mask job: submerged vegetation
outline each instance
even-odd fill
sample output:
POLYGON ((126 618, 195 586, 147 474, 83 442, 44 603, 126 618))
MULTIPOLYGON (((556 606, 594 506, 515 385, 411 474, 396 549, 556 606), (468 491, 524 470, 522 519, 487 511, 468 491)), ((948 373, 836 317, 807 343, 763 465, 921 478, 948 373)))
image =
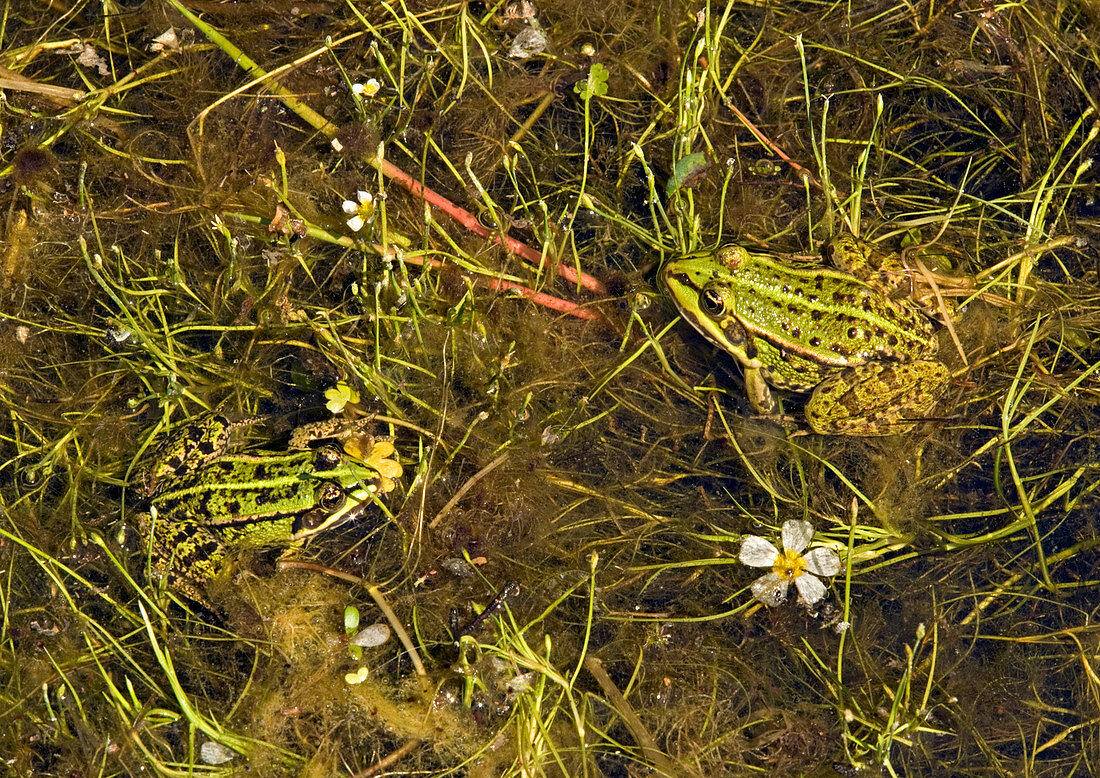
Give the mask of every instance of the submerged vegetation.
MULTIPOLYGON (((1098 447, 1100 443, 1100 209, 1097 205, 1100 14, 1087 2, 1003 5, 621 2, 372 3, 50 2, 6 2, 0 26, 0 192, 3 202, 0 326, 0 571, 0 750, 12 775, 758 775, 1086 776, 1100 773, 1098 447), (662 262, 727 242, 813 264, 826 240, 850 233, 898 256, 889 294, 934 320, 947 385, 932 412, 892 437, 808 434, 802 392, 776 391, 782 413, 762 416, 746 399, 746 372, 682 321, 658 280, 662 262), (231 471, 257 507, 274 496, 266 452, 303 450, 306 424, 366 425, 395 454, 340 437, 337 451, 379 474, 379 502, 289 550, 290 531, 226 549, 230 563, 190 593, 165 579, 140 516, 173 522, 185 513, 216 532, 245 511, 197 498, 173 515, 158 501, 175 475, 140 476, 158 445, 211 409, 235 421, 232 447, 253 459, 231 471)), ((216 483, 211 468, 188 462, 199 491, 216 483)), ((313 477, 300 455, 281 475, 313 477)))

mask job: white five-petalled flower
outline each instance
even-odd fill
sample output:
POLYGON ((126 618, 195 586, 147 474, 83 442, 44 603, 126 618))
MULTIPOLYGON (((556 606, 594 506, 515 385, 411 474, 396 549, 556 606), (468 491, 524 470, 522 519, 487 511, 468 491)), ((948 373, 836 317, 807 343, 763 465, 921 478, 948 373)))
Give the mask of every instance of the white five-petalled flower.
POLYGON ((370 192, 359 190, 356 194, 357 201, 353 200, 344 200, 341 205, 343 212, 351 217, 346 220, 347 227, 354 232, 360 231, 373 217, 374 211, 374 199, 370 192))
POLYGON ((360 97, 364 96, 368 97, 372 97, 380 92, 381 84, 376 78, 370 78, 364 83, 358 82, 351 84, 351 90, 355 95, 360 97))
POLYGON ((802 602, 811 605, 821 600, 825 594, 825 587, 818 576, 829 577, 837 575, 841 569, 840 559, 833 550, 820 547, 803 554, 814 534, 813 526, 809 521, 789 520, 783 523, 781 533, 783 550, 779 551, 772 543, 761 537, 750 535, 743 537, 739 558, 742 563, 755 567, 770 567, 771 571, 757 579, 750 587, 754 597, 767 606, 776 606, 785 601, 790 581, 794 582, 802 602))

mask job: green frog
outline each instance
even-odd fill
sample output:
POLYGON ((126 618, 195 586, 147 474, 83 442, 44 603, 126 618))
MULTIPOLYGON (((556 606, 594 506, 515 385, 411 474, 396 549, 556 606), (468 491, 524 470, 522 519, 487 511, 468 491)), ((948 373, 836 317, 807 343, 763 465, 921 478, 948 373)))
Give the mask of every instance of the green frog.
POLYGON ((859 239, 846 235, 834 239, 825 249, 832 267, 797 263, 777 255, 754 253, 736 244, 673 259, 661 271, 670 296, 684 318, 711 342, 734 357, 743 368, 748 399, 756 412, 773 416, 780 410, 772 389, 812 393, 804 408, 809 427, 818 434, 881 435, 904 433, 929 416, 948 381, 949 371, 936 357, 938 346, 931 321, 914 299, 892 293, 890 280, 905 276, 887 257, 859 239))
POLYGON ((207 413, 170 435, 150 456, 133 483, 148 505, 136 520, 154 577, 163 578, 169 588, 206 607, 205 586, 218 575, 228 554, 237 549, 295 543, 357 517, 380 496, 394 489, 402 469, 391 441, 362 434, 351 428, 336 433, 328 422, 295 430, 289 450, 231 450, 230 439, 234 429, 254 423, 257 418, 231 422, 219 413, 207 413))

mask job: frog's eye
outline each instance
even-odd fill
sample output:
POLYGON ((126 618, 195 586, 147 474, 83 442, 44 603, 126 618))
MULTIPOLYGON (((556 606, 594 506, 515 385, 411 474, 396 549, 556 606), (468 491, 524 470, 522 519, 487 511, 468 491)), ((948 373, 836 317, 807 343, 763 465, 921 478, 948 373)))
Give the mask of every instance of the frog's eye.
POLYGON ((336 484, 331 482, 319 485, 315 492, 315 501, 317 506, 323 511, 327 513, 333 512, 342 507, 346 499, 344 491, 336 484))
POLYGON ((720 288, 714 284, 707 284, 701 291, 699 297, 699 305, 703 313, 712 318, 718 318, 725 314, 726 310, 726 306, 725 299, 720 288))
POLYGON ((316 450, 314 466, 317 471, 327 471, 336 468, 341 462, 343 458, 341 452, 333 446, 324 446, 316 450))

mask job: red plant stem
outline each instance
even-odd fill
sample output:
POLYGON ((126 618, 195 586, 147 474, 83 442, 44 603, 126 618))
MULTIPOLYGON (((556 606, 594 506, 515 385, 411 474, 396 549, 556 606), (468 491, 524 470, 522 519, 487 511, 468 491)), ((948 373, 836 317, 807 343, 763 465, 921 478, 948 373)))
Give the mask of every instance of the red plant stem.
MULTIPOLYGON (((538 292, 518 284, 500 279, 475 276, 475 283, 497 291, 508 290, 516 292, 539 305, 573 317, 589 321, 601 321, 603 318, 599 311, 576 304, 553 296, 538 292)), ((444 261, 425 257, 418 254, 403 254, 401 258, 406 263, 439 269, 447 265, 444 261)), ((388 253, 384 247, 376 244, 375 248, 384 256, 388 253)))
MULTIPOLYGON (((516 239, 509 236, 493 233, 478 221, 474 216, 410 176, 394 164, 382 159, 377 161, 383 174, 398 183, 415 196, 447 213, 464 227, 479 236, 502 245, 509 251, 542 269, 547 263, 542 254, 516 239)), ((597 279, 583 272, 578 275, 574 268, 564 265, 558 265, 557 271, 560 276, 570 282, 604 297, 607 293, 605 285, 597 279)))
POLYGON ((795 170, 798 175, 803 177, 818 189, 824 189, 810 171, 789 157, 782 149, 760 130, 731 101, 725 101, 725 106, 738 117, 741 122, 746 126, 755 137, 795 170))

